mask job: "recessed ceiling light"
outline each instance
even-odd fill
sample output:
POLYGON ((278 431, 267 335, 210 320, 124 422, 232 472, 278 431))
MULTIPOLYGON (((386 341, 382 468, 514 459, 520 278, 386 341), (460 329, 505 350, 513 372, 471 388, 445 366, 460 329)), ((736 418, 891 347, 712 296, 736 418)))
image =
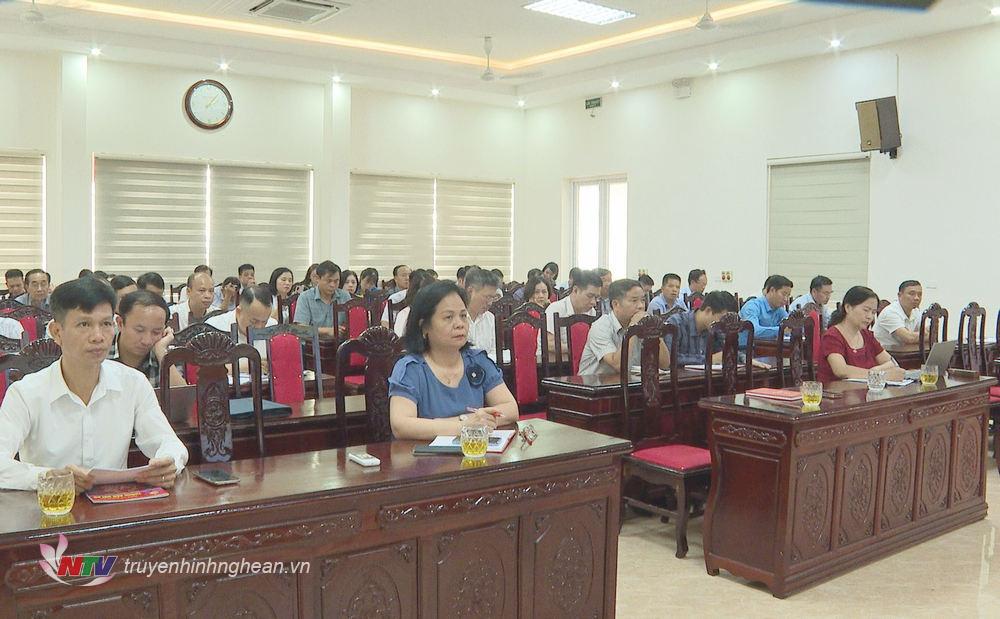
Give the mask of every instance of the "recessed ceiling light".
POLYGON ((831 48, 836 49, 840 48, 842 44, 842 40, 838 38, 836 38, 831 40, 829 44, 831 48))
POLYGON ((332 77, 332 81, 335 83, 341 83, 342 79, 340 75, 335 75, 333 76, 332 77))
POLYGON ((90 51, 90 55, 93 57, 97 57, 101 55, 102 53, 102 49, 98 47, 92 47, 90 51))
POLYGON ((221 61, 218 65, 219 70, 223 71, 227 71, 231 68, 230 67, 229 63, 225 61, 221 61))
POLYGON ((616 89, 620 88, 621 83, 617 80, 613 80, 610 85, 612 89, 616 89))
POLYGON ((633 18, 636 14, 631 12, 604 6, 583 0, 537 0, 526 5, 522 8, 555 16, 583 22, 594 25, 606 25, 626 19, 633 18))
POLYGON ((1000 6, 997 6, 992 8, 990 12, 991 16, 998 17, 1000 17, 1000 6))
POLYGON ((440 92, 441 91, 437 88, 432 88, 430 92, 431 92, 431 96, 435 97, 439 96, 440 92))
POLYGON ((718 62, 713 61, 708 64, 708 68, 710 71, 714 71, 718 70, 719 66, 718 62))
POLYGON ((524 108, 526 104, 525 100, 523 99, 519 99, 517 102, 517 106, 520 108, 524 108))

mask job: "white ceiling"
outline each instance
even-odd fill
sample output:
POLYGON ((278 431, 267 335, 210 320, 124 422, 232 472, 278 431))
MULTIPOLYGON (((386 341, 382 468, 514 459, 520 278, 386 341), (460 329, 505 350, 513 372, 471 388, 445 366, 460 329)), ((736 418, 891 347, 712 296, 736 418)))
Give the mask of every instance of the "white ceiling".
MULTIPOLYGON (((719 29, 708 33, 689 28, 545 62, 527 61, 527 68, 499 73, 534 73, 533 78, 485 82, 479 79, 483 35, 494 37, 494 61, 526 64, 525 59, 679 20, 695 20, 705 9, 704 0, 608 0, 606 4, 636 12, 638 17, 607 26, 592 26, 521 9, 528 0, 347 0, 352 7, 316 25, 300 25, 250 16, 247 10, 261 0, 112 0, 100 3, 84 0, 38 0, 38 9, 47 17, 43 25, 28 24, 19 19, 30 5, 23 0, 0 0, 0 48, 40 50, 86 51, 99 44, 108 60, 160 64, 212 70, 221 57, 229 61, 234 72, 323 82, 336 72, 349 84, 425 95, 432 85, 442 89, 442 96, 505 105, 522 96, 530 106, 605 91, 612 78, 620 80, 624 88, 643 86, 680 77, 705 75, 708 61, 719 61, 721 72, 828 52, 828 40, 842 36, 845 50, 994 22, 982 0, 941 0, 928 12, 862 9, 852 6, 797 2, 722 21, 719 29), (142 16, 111 15, 103 7, 169 12, 168 21, 142 16), (390 53, 366 49, 380 43, 418 48, 418 54, 390 53), (274 28, 264 33, 242 32, 243 23, 274 28), (300 40, 299 33, 327 35, 323 41, 300 40), (331 36, 353 39, 347 47, 330 40, 331 36), (198 18, 220 20, 204 24, 198 18)), ((747 0, 709 1, 713 13, 742 4, 747 0)))

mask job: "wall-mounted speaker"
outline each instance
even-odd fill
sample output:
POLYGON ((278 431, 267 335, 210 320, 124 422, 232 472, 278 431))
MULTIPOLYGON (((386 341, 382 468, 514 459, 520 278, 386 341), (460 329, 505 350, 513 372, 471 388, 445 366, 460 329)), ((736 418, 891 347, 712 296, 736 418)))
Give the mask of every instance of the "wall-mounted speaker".
POLYGON ((901 134, 899 129, 897 107, 895 97, 856 102, 861 142, 861 151, 865 152, 877 150, 883 153, 888 153, 893 160, 897 155, 897 150, 901 145, 901 134))

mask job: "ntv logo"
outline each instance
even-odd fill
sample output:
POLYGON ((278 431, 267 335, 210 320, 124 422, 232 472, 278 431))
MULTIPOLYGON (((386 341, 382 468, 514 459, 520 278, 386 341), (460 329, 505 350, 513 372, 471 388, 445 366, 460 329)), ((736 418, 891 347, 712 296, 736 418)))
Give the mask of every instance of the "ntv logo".
POLYGON ((97 556, 91 555, 69 556, 62 556, 68 545, 68 541, 64 534, 60 534, 58 545, 56 549, 46 544, 39 544, 40 551, 44 561, 38 562, 43 571, 52 579, 65 585, 94 586, 102 584, 108 581, 113 577, 110 573, 117 560, 117 556, 97 556), (85 583, 66 582, 62 577, 73 578, 93 577, 92 581, 85 583))

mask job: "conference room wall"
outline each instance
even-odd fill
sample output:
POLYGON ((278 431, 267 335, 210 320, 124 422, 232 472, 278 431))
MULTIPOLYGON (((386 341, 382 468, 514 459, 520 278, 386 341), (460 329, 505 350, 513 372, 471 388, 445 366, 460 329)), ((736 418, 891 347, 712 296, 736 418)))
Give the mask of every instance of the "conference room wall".
MULTIPOLYGON (((746 70, 696 77, 690 99, 676 99, 670 84, 604 95, 604 108, 592 119, 579 100, 527 111, 525 127, 526 164, 517 213, 532 214, 531 222, 517 217, 515 235, 518 257, 537 264, 547 257, 537 244, 554 229, 562 230, 562 263, 570 264, 572 223, 568 179, 626 173, 629 182, 628 275, 643 267, 656 276, 668 270, 683 272, 698 266, 709 270, 710 286, 755 295, 767 273, 767 160, 857 153, 859 140, 854 101, 897 94, 903 142, 899 160, 875 153, 871 157, 869 284, 884 297, 893 298, 900 279, 915 278, 924 281, 926 302, 939 301, 955 314, 974 297, 991 311, 991 324, 1000 306, 1000 294, 986 277, 999 217, 992 190, 996 158, 992 147, 1000 138, 995 102, 1000 99, 1000 84, 990 78, 1000 47, 995 28, 983 28, 746 70), (725 284, 720 281, 722 270, 733 270, 734 282, 725 284)), ((854 282, 834 282, 838 297, 854 282)), ((798 282, 797 291, 805 290, 809 282, 798 282)))

